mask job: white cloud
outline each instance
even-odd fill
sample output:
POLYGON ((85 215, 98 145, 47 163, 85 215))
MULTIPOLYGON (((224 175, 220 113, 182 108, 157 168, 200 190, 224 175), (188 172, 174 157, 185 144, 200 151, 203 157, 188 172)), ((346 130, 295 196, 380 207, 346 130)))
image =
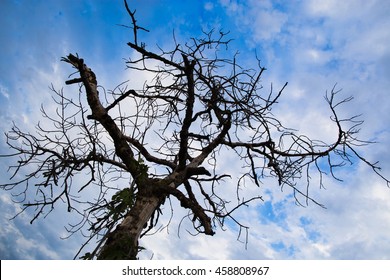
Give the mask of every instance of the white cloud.
POLYGON ((204 9, 208 11, 209 11, 213 10, 214 6, 215 5, 211 2, 206 2, 204 5, 204 9))
MULTIPOLYGON (((356 99, 348 105, 340 109, 340 114, 350 116, 362 112, 369 125, 364 128, 363 138, 371 135, 380 128, 386 129, 386 123, 376 120, 382 120, 388 110, 389 102, 380 102, 385 99, 386 80, 372 81, 379 70, 373 62, 387 55, 387 50, 383 46, 389 42, 386 17, 377 17, 384 14, 379 9, 387 8, 379 1, 371 1, 366 5, 362 3, 351 6, 352 2, 328 1, 315 7, 311 3, 305 14, 299 13, 301 7, 297 6, 294 12, 290 11, 288 20, 272 27, 269 34, 278 35, 286 52, 274 52, 272 45, 266 45, 266 50, 270 63, 271 80, 278 80, 282 77, 288 77, 291 82, 282 101, 281 118, 285 119, 303 131, 317 135, 322 139, 334 134, 334 128, 329 121, 329 111, 322 97, 333 86, 334 82, 339 82, 340 88, 344 88, 343 96, 354 95, 356 99), (287 69, 291 70, 287 75, 282 67, 291 62, 287 69), (373 104, 377 109, 374 115, 371 109, 373 104), (285 114, 288 109, 291 115, 285 114), (361 9, 363 4, 367 9, 361 9), (272 70, 275 65, 276 61, 276 70, 272 70)), ((351 173, 346 170, 342 172, 346 181, 340 185, 328 181, 327 190, 318 191, 314 186, 311 194, 327 206, 327 210, 318 209, 314 206, 302 208, 287 204, 285 222, 290 230, 281 230, 281 225, 277 223, 263 225, 252 223, 251 234, 262 233, 261 244, 271 252, 267 256, 273 258, 285 258, 290 245, 298 248, 293 257, 300 258, 388 258, 387 249, 379 250, 381 243, 389 243, 381 226, 389 220, 388 211, 389 191, 383 182, 366 168, 360 167, 351 173), (307 217, 311 219, 310 230, 317 234, 317 239, 311 240, 310 232, 304 232, 298 217, 307 217), (277 252, 272 248, 272 244, 279 244, 283 242, 286 249, 277 252), (356 181, 355 175, 366 179, 356 181)), ((261 16, 262 8, 251 2, 246 8, 248 19, 243 19, 245 7, 236 2, 222 1, 229 15, 235 18, 239 30, 254 30, 248 23, 264 20, 261 16)), ((384 142, 368 150, 362 148, 363 153, 371 158, 386 159, 386 155, 379 152, 387 149, 388 138, 384 138, 384 142)), ((252 32, 252 37, 246 40, 261 43, 273 37, 252 32)), ((248 210, 244 219, 255 220, 257 216, 248 210)), ((275 190, 275 197, 282 201, 286 195, 275 190)), ((248 251, 238 251, 248 257, 248 251)), ((266 257, 258 253, 258 257, 266 257)), ((389 165, 385 162, 385 168, 389 165)))
POLYGON ((7 88, 4 86, 0 84, 0 92, 3 97, 7 99, 9 99, 10 96, 8 88, 7 88))
POLYGON ((258 42, 265 40, 269 40, 274 38, 281 32, 282 26, 287 22, 287 17, 284 13, 277 11, 273 10, 269 11, 267 10, 256 12, 256 17, 254 17, 255 21, 251 23, 248 22, 252 29, 253 35, 254 40, 258 42))
POLYGON ((282 31, 283 26, 287 21, 287 16, 285 13, 274 8, 271 1, 249 1, 246 3, 238 3, 235 1, 229 1, 220 1, 222 6, 226 8, 227 12, 235 22, 238 28, 242 31, 248 32, 249 40, 252 40, 256 42, 266 41, 270 40, 271 41, 275 40, 282 31))

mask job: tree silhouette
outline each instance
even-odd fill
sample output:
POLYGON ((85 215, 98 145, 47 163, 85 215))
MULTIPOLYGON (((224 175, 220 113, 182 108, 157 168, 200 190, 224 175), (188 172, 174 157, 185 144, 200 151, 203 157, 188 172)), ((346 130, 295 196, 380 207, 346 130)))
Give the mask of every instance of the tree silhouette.
POLYGON ((288 83, 277 90, 264 90, 260 82, 265 69, 255 57, 255 68, 243 68, 238 62, 238 54, 228 59, 224 55, 230 41, 224 32, 210 32, 183 45, 176 42, 172 50, 155 52, 148 50, 144 43, 138 43, 138 31, 147 29, 138 26, 135 17, 125 1, 125 7, 131 19, 135 39, 127 44, 139 56, 126 62, 134 78, 140 71, 152 74, 154 78, 139 89, 130 88, 126 82, 107 92, 100 84, 94 73, 79 55, 70 54, 62 59, 74 68, 76 77, 65 82, 78 90, 78 95, 65 93, 52 87, 54 101, 58 108, 52 115, 42 108, 45 125, 38 123, 34 133, 21 131, 16 125, 6 134, 7 143, 14 153, 6 157, 19 157, 14 166, 9 166, 12 173, 10 182, 0 185, 3 189, 16 191, 18 186, 23 188, 16 194, 23 206, 22 212, 29 208, 36 210, 31 221, 48 214, 59 204, 64 202, 68 210, 80 214, 81 222, 67 229, 72 234, 88 225, 89 235, 85 245, 95 238, 99 240, 94 250, 83 257, 89 259, 136 259, 140 248, 138 240, 155 227, 162 212, 161 206, 168 200, 177 199, 182 207, 188 210, 188 218, 197 232, 213 236, 216 226, 231 218, 242 229, 249 228, 232 216, 234 211, 254 200, 263 200, 260 195, 244 199, 238 194, 241 184, 261 185, 264 178, 274 177, 282 188, 291 187, 297 203, 322 205, 309 195, 309 187, 315 177, 321 186, 325 175, 338 179, 333 170, 360 159, 389 184, 388 180, 381 175, 377 163, 371 163, 359 154, 356 147, 370 143, 356 138, 362 121, 356 116, 341 120, 337 113, 339 106, 350 101, 351 97, 339 99, 339 91, 334 88, 325 96, 333 122, 337 130, 332 143, 312 139, 284 126, 272 112, 288 83), (217 168, 224 159, 220 154, 222 150, 231 152, 244 165, 237 180, 229 174, 220 172, 217 168), (225 197, 218 187, 221 182, 235 182, 228 185, 237 189, 236 203, 231 207, 232 197, 225 197), (96 196, 90 197, 92 191, 96 196))

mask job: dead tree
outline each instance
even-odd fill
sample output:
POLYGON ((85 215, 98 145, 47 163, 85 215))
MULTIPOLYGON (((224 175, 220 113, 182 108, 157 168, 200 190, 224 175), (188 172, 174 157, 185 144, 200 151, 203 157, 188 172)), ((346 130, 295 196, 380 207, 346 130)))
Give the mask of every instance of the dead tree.
POLYGON ((237 64, 238 54, 230 59, 222 56, 229 43, 225 33, 208 33, 183 45, 176 42, 172 50, 153 52, 138 42, 138 30, 147 30, 137 25, 134 12, 124 2, 133 24, 134 38, 128 45, 139 57, 126 62, 133 76, 145 71, 155 76, 140 89, 130 88, 125 82, 109 92, 100 85, 94 72, 80 56, 71 54, 61 59, 74 68, 76 77, 65 82, 74 89, 78 87, 78 96, 52 88, 58 108, 52 116, 42 107, 43 117, 50 122, 38 123, 36 133, 23 132, 15 125, 7 135, 7 145, 16 152, 7 157, 18 156, 16 164, 10 167, 12 174, 11 181, 0 186, 4 189, 16 191, 24 210, 31 208, 35 209, 34 220, 51 212, 57 204, 65 203, 68 210, 81 214, 81 222, 68 228, 71 235, 88 225, 89 237, 86 243, 97 237, 99 242, 94 250, 83 257, 90 259, 136 259, 140 248, 138 240, 158 223, 162 205, 169 199, 177 199, 182 207, 188 209, 188 217, 197 231, 212 236, 217 226, 230 218, 242 228, 248 228, 233 217, 233 212, 250 201, 263 199, 260 195, 244 200, 238 196, 236 205, 227 204, 232 198, 222 196, 218 189, 219 182, 224 181, 237 188, 244 182, 259 186, 263 178, 274 177, 282 188, 290 187, 298 203, 319 203, 309 195, 309 186, 316 173, 320 186, 325 175, 336 177, 334 170, 358 159, 368 165, 389 184, 388 180, 381 175, 377 163, 370 163, 358 153, 355 147, 369 143, 356 138, 362 121, 356 116, 346 119, 339 119, 337 109, 352 98, 340 98, 335 88, 325 96, 333 122, 337 130, 332 143, 312 139, 284 126, 271 112, 288 83, 276 91, 263 89, 260 80, 265 70, 256 57, 256 68, 246 69, 237 64), (230 174, 218 173, 217 166, 222 159, 218 156, 221 149, 230 150, 244 166, 236 181, 230 174))

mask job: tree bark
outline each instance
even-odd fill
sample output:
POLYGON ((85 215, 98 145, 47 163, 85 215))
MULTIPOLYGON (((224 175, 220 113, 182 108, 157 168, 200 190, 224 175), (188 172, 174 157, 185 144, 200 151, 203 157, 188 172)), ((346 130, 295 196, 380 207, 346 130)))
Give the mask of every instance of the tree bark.
POLYGON ((143 229, 156 210, 162 202, 162 198, 155 195, 144 194, 142 192, 137 195, 136 203, 121 223, 113 232, 108 235, 106 242, 103 247, 98 256, 98 259, 115 260, 121 260, 126 259, 133 260, 137 259, 137 255, 139 251, 138 240, 143 229))

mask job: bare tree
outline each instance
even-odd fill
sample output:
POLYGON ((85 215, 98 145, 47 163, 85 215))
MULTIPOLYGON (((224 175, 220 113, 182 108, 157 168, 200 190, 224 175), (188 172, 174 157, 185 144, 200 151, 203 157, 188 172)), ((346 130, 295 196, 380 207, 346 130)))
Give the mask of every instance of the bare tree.
POLYGON ((359 154, 356 147, 370 143, 356 138, 362 121, 356 116, 341 120, 336 113, 339 106, 350 101, 351 97, 339 99, 339 91, 334 88, 325 97, 337 133, 333 143, 312 139, 284 126, 271 112, 288 83, 276 91, 271 87, 269 91, 263 90, 260 80, 265 69, 256 57, 254 69, 240 67, 237 54, 229 59, 223 56, 229 43, 224 32, 210 32, 183 45, 175 42, 173 50, 154 52, 147 50, 144 43, 138 43, 138 30, 148 31, 137 25, 134 12, 124 3, 131 19, 135 39, 127 44, 139 56, 126 62, 133 76, 142 71, 152 74, 154 78, 139 89, 129 88, 128 83, 124 83, 107 92, 98 82, 94 73, 79 55, 70 54, 62 59, 74 68, 76 77, 65 82, 78 88, 78 96, 52 88, 54 100, 59 107, 52 115, 42 108, 43 117, 52 125, 48 127, 38 123, 35 133, 23 132, 15 125, 7 135, 7 143, 14 153, 6 157, 19 157, 14 166, 9 166, 12 172, 11 181, 0 186, 7 190, 23 189, 15 194, 23 205, 22 212, 30 207, 36 210, 31 222, 40 216, 49 214, 58 203, 65 203, 69 211, 74 211, 81 215, 80 223, 67 228, 72 235, 88 224, 89 234, 86 244, 96 237, 99 241, 95 249, 83 257, 90 259, 136 259, 140 248, 138 240, 156 226, 164 203, 169 199, 177 199, 182 207, 189 210, 187 217, 199 233, 213 235, 216 227, 230 218, 243 229, 249 228, 233 217, 234 211, 254 200, 263 200, 260 194, 245 200, 239 194, 239 187, 244 183, 260 186, 262 178, 273 177, 281 187, 291 187, 298 204, 321 204, 309 195, 309 187, 315 175, 322 187, 324 175, 336 178, 334 170, 358 159, 362 161, 389 184, 388 180, 381 175, 377 163, 371 163, 359 154), (243 165, 241 176, 231 185, 237 188, 237 199, 235 205, 227 204, 234 198, 222 196, 217 187, 221 181, 235 181, 231 174, 218 173, 217 167, 222 159, 218 153, 223 149, 231 151, 243 165), (90 198, 91 191, 97 196, 90 198))

